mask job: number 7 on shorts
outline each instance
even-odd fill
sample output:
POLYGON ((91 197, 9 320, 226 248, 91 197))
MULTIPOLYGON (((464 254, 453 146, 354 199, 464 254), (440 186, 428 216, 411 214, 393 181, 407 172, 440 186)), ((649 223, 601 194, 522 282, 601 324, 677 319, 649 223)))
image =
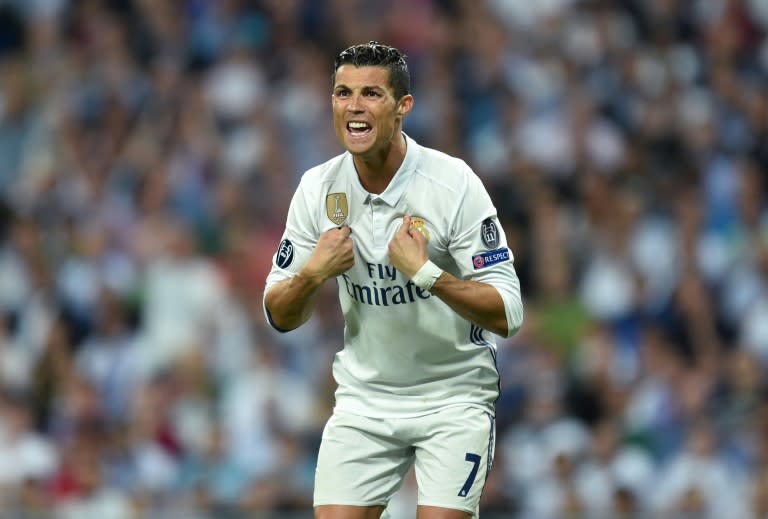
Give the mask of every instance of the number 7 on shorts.
POLYGON ((480 455, 472 453, 466 453, 465 460, 473 463, 473 465, 467 478, 467 479, 458 494, 461 497, 466 497, 476 477, 481 459, 480 455))

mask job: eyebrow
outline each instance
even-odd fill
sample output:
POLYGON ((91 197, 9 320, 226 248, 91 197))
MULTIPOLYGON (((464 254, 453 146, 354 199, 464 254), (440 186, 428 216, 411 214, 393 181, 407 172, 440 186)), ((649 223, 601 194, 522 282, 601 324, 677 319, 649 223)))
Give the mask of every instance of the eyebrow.
MULTIPOLYGON (((364 91, 367 90, 375 90, 379 91, 386 92, 386 88, 379 85, 363 85, 360 89, 364 91)), ((344 84, 338 84, 333 87, 333 91, 339 90, 341 89, 352 90, 354 89, 344 84)))

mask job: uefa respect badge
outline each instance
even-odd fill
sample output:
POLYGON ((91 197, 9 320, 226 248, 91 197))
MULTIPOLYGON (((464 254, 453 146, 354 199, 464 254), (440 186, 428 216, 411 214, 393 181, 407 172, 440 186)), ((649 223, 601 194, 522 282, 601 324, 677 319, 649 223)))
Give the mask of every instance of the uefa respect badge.
POLYGON ((472 263, 475 270, 479 270, 510 260, 510 252, 508 248, 505 247, 482 253, 476 254, 472 256, 472 263))

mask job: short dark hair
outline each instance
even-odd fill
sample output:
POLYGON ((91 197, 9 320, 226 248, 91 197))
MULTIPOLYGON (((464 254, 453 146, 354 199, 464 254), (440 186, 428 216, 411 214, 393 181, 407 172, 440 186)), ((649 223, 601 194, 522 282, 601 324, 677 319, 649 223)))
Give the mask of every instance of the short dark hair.
POLYGON ((334 83, 337 70, 343 65, 350 64, 356 67, 373 66, 380 66, 389 69, 389 83, 393 90, 395 98, 399 100, 403 96, 410 93, 410 76, 404 53, 394 47, 373 41, 367 43, 354 45, 340 52, 334 61, 332 79, 334 83))

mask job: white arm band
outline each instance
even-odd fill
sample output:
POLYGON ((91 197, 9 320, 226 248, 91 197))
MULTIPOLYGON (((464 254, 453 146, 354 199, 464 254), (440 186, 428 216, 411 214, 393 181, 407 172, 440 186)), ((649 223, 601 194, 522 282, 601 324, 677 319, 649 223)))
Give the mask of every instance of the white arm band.
POLYGON ((432 262, 428 260, 414 275, 411 280, 418 287, 423 290, 430 290, 444 271, 432 262))

